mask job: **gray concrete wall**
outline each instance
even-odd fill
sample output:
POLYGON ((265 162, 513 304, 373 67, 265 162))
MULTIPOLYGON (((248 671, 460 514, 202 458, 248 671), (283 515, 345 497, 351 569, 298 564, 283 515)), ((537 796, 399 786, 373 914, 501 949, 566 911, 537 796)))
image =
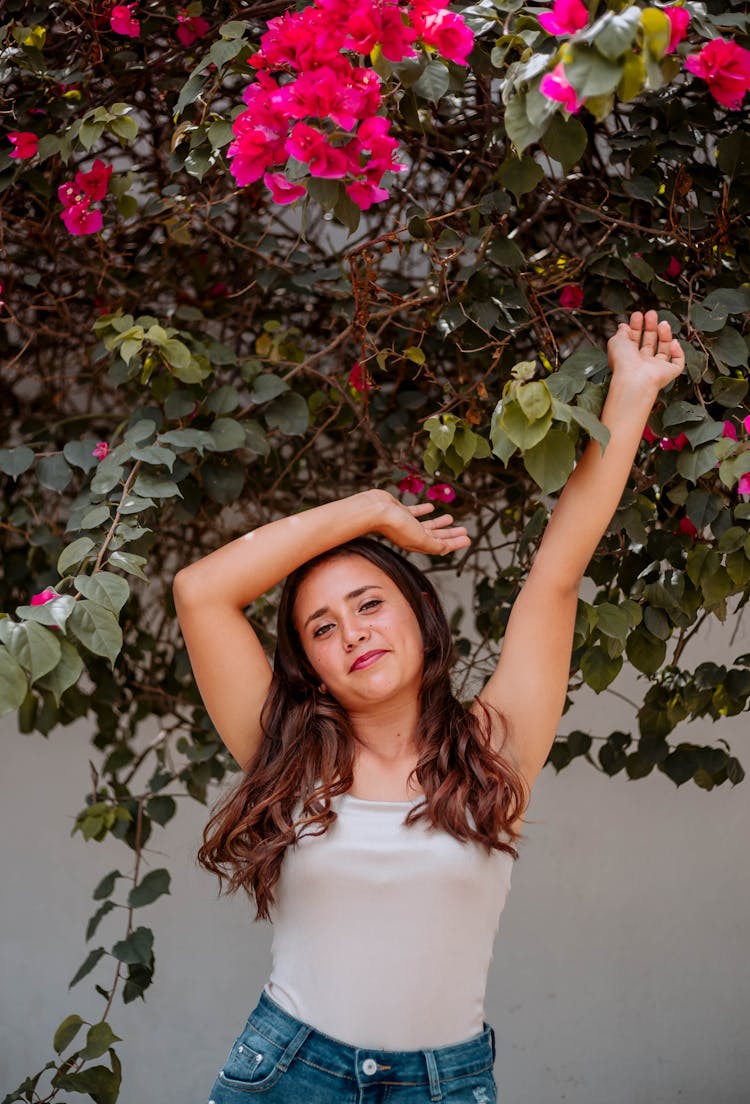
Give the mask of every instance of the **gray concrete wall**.
MULTIPOLYGON (((750 889, 747 854, 750 831, 748 784, 703 792, 689 783, 677 790, 661 773, 636 782, 607 777, 579 761, 558 776, 546 767, 534 789, 527 833, 498 935, 488 985, 486 1015, 497 1031, 497 1074, 501 1104, 746 1104, 750 1091, 750 954, 750 889)), ((69 834, 88 783, 89 748, 85 726, 54 732, 49 739, 17 734, 12 716, 0 722, 2 752, 0 862, 3 889, 0 955, 0 1097, 51 1058, 51 1037, 60 1020, 73 1010, 93 1022, 104 1006, 91 981, 111 977, 111 966, 103 964, 69 993, 67 984, 86 954, 84 927, 95 906, 90 893, 104 873, 129 861, 119 843, 87 843, 69 834)), ((245 900, 216 901, 214 881, 193 864, 207 810, 185 798, 175 821, 150 840, 149 862, 173 871, 172 893, 142 913, 156 934, 156 979, 145 1003, 116 1004, 109 1020, 125 1041, 119 1047, 124 1065, 122 1103, 205 1104, 213 1078, 257 998, 270 969, 270 925, 257 925, 245 900)), ((561 723, 561 733, 578 726, 605 735, 616 727, 631 727, 632 708, 607 692, 582 696, 561 723)), ((724 662, 748 649, 746 632, 729 645, 734 626, 711 619, 682 661, 688 667, 708 656, 724 662)), ((708 739, 721 734, 749 767, 746 714, 715 729, 701 722, 678 729, 678 738, 708 739)), ((103 945, 121 937, 119 918, 113 913, 100 927, 103 945)), ((644 687, 628 672, 614 683, 619 692, 635 698, 644 687)))

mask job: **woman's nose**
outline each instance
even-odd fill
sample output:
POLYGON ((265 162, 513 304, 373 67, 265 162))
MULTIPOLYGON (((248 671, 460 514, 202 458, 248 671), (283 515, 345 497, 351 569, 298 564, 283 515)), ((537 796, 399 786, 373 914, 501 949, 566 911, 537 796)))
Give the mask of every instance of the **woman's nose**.
POLYGON ((344 626, 342 632, 342 636, 346 649, 349 650, 365 639, 367 634, 365 629, 361 626, 352 626, 348 627, 344 626))

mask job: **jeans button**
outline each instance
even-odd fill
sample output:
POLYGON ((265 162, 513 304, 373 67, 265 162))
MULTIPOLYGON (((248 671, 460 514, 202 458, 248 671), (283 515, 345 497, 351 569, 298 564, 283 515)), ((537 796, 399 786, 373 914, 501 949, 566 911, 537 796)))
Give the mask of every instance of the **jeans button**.
POLYGON ((377 1069, 377 1063, 372 1059, 366 1059, 362 1064, 362 1070, 365 1074, 370 1075, 375 1073, 377 1069))

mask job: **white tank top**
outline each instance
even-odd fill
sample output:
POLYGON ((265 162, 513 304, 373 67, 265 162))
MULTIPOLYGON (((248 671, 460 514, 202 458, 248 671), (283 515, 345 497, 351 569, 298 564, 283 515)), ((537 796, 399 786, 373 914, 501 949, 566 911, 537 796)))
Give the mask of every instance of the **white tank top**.
POLYGON ((272 971, 264 990, 292 1016, 339 1040, 363 1048, 401 1050, 430 1048, 462 1042, 483 1030, 486 981, 499 919, 509 892, 513 857, 495 849, 489 854, 475 842, 464 843, 422 821, 407 828, 402 823, 410 808, 423 798, 409 802, 373 802, 345 794, 331 799, 338 820, 321 836, 305 835, 285 851, 273 910, 272 971))

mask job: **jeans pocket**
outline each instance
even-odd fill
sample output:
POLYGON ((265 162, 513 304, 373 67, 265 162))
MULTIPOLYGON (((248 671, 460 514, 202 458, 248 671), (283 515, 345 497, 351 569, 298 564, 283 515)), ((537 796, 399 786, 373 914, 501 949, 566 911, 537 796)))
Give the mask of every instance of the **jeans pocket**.
POLYGON ((279 1064, 284 1052, 284 1047, 268 1039, 249 1024, 236 1040, 218 1077, 220 1083, 228 1087, 249 1093, 260 1092, 272 1087, 279 1079, 283 1072, 279 1064))

